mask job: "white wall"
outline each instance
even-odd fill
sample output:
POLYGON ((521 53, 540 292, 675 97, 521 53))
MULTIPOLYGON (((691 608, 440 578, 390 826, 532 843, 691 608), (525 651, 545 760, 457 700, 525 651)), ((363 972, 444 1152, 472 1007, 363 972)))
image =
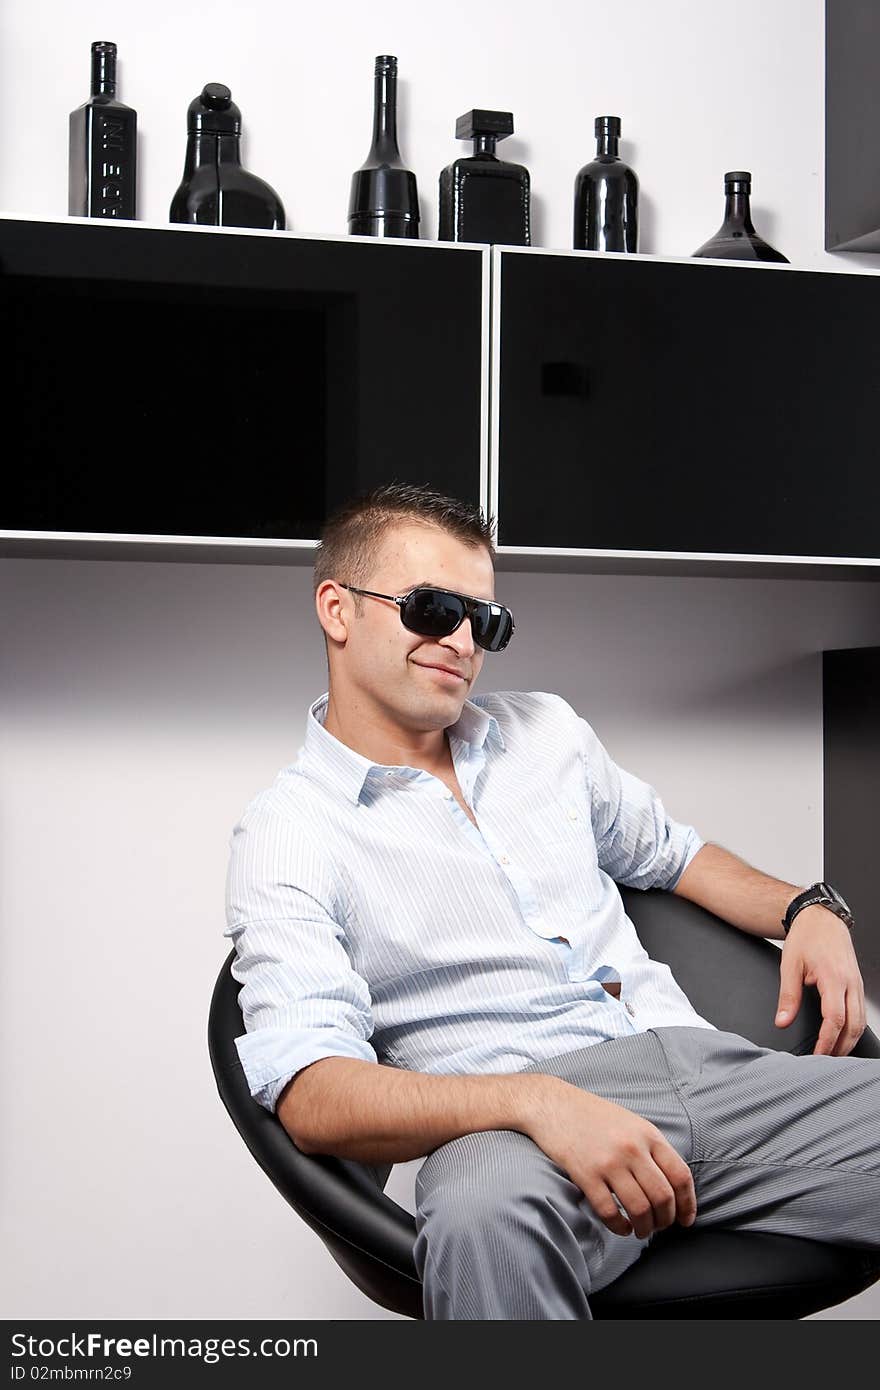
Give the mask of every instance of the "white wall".
POLYGON ((723 209, 723 173, 729 169, 751 169, 755 227, 798 266, 880 267, 880 256, 824 253, 824 6, 822 0, 741 0, 733 7, 696 0, 633 0, 622 6, 594 0, 549 0, 538 8, 529 0, 449 0, 439 9, 401 0, 292 6, 280 0, 253 0, 246 8, 232 0, 137 0, 31 0, 2 8, 0 211, 21 216, 55 217, 67 214, 67 114, 89 97, 90 42, 110 38, 119 46, 120 99, 137 109, 139 132, 139 220, 163 223, 183 171, 187 105, 207 81, 224 81, 243 112, 243 162, 275 187, 285 205, 289 228, 299 233, 345 235, 351 173, 363 162, 370 144, 374 56, 388 51, 399 57, 400 151, 419 181, 423 237, 438 235, 438 172, 470 147, 454 138, 455 118, 475 105, 513 110, 516 134, 499 145, 500 154, 527 165, 532 176, 534 245, 571 248, 574 177, 594 152, 593 121, 597 114, 619 114, 624 125, 621 153, 638 172, 641 188, 642 252, 686 257, 719 227, 723 209))
MULTIPOLYGON (((300 748, 307 705, 326 688, 309 568, 61 560, 0 560, 0 912, 4 1179, 0 1201, 0 1243, 7 1252, 0 1290, 7 1318, 389 1318, 355 1289, 250 1158, 217 1098, 204 1041, 211 988, 225 954, 223 894, 230 830, 247 802, 300 748)), ((536 245, 569 247, 573 174, 591 154, 594 114, 621 114, 628 156, 642 178, 643 251, 686 256, 719 225, 726 168, 753 170, 755 225, 797 265, 868 270, 880 257, 826 256, 823 244, 823 8, 819 0, 742 0, 734 11, 676 0, 611 7, 588 0, 543 5, 447 3, 445 26, 411 4, 328 5, 309 11, 260 0, 246 10, 230 5, 32 2, 3 12, 0 209, 13 216, 64 217, 68 111, 87 97, 90 41, 113 38, 121 48, 121 96, 140 114, 140 219, 162 224, 183 164, 186 104, 206 80, 227 81, 246 118, 245 163, 280 191, 293 231, 344 235, 349 176, 369 146, 373 56, 391 50, 401 61, 401 149, 420 179, 425 236, 437 235, 436 175, 457 153, 454 118, 473 104, 513 109, 519 135, 506 148, 533 172, 536 245)), ((773 875, 808 883, 821 871, 820 650, 880 642, 879 590, 870 583, 499 574, 497 590, 517 614, 516 643, 485 665, 478 688, 557 689, 594 724, 618 761, 657 785, 672 812, 773 875)), ((876 1318, 880 1297, 874 1289, 821 1317, 876 1318)), ((395 1169, 388 1191, 410 1208, 416 1162, 395 1169)), ((878 983, 872 980, 871 1026, 880 1024, 878 983)))
MULTIPOLYGON (((5 1151, 0 1244, 8 1253, 0 1293, 8 1318, 388 1317, 355 1289, 254 1163, 218 1100, 205 1045, 210 990, 226 952, 223 889, 231 828, 249 799, 296 755, 304 737, 306 705, 327 687, 309 568, 4 559, 0 564, 0 729, 0 906, 4 967, 0 984, 5 1151)), ((499 574, 496 589, 517 614, 517 637, 506 652, 486 659, 477 689, 556 689, 590 719, 618 761, 656 785, 671 812, 766 871, 793 882, 812 882, 821 870, 820 649, 880 642, 877 588, 869 583, 499 574), (545 614, 555 604, 560 617, 549 630, 545 614)), ((388 1191, 410 1209, 417 1161, 395 1169, 388 1191)), ((846 1316, 876 1316, 877 1303, 869 1292, 848 1304, 846 1316)), ((871 1023, 880 1023, 875 979, 871 1023)))

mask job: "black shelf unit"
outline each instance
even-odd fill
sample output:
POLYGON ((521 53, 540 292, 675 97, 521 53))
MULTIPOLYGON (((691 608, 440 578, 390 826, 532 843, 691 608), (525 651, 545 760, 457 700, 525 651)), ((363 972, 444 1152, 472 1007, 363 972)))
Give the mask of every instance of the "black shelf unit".
POLYGON ((880 369, 880 276, 794 269, 785 266, 495 248, 493 272, 493 441, 489 467, 497 494, 499 545, 555 551, 641 552, 703 560, 716 555, 727 566, 782 557, 865 563, 880 560, 880 469, 876 468, 880 369))
POLYGON ((7 438, 14 441, 0 501, 0 530, 72 536, 157 537, 174 551, 184 538, 210 540, 215 555, 229 556, 222 539, 249 542, 252 556, 264 545, 315 541, 328 512, 354 493, 388 481, 427 483, 479 503, 485 474, 488 270, 484 248, 181 227, 168 228, 72 219, 43 222, 0 218, 0 302, 4 325, 3 414, 7 438))

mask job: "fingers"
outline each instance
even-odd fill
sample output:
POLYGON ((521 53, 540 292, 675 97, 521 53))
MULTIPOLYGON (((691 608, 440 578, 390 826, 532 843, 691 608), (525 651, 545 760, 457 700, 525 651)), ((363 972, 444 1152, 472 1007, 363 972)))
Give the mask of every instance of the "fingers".
POLYGON ((831 1055, 838 1056, 846 1056, 851 1052, 864 1032, 867 1025, 863 987, 860 980, 859 985, 852 985, 847 988, 845 998, 845 1024, 838 1037, 831 1055))
POLYGON ((787 940, 783 949, 780 967, 780 989, 776 1019, 777 1027, 787 1027, 799 1012, 803 992, 803 968, 799 957, 790 946, 790 941, 787 940))
POLYGON ((864 982, 861 977, 849 933, 841 923, 835 923, 835 933, 828 935, 825 909, 815 905, 803 912, 821 914, 805 922, 795 943, 790 933, 783 946, 781 965, 781 984, 776 1024, 783 1028, 792 1021, 801 997, 803 983, 817 986, 821 1000, 822 1023, 812 1055, 844 1056, 851 1051, 865 1030, 864 982))
POLYGON ((592 1183, 583 1186, 585 1196, 596 1214, 609 1230, 618 1235, 625 1236, 632 1234, 633 1228, 626 1216, 618 1207, 611 1189, 607 1184, 598 1184, 592 1183))
POLYGON ((633 1233, 642 1239, 673 1224, 677 1220, 684 1226, 692 1225, 696 1217, 697 1206, 692 1174, 687 1164, 661 1136, 651 1148, 650 1156, 642 1159, 632 1168, 621 1168, 585 1193, 597 1215, 612 1232, 626 1236, 633 1233))
POLYGON ((657 1169, 657 1180, 644 1177, 639 1182, 633 1174, 623 1173, 615 1181, 615 1193, 626 1212, 636 1236, 642 1239, 672 1224, 675 1210, 675 1198, 670 1186, 657 1169))
POLYGON ((663 1169, 675 1195, 675 1219, 685 1226, 693 1225, 697 1214, 697 1203, 693 1177, 690 1167, 671 1145, 662 1137, 651 1151, 663 1169))
POLYGON ((832 985, 826 982, 821 991, 821 1007, 823 1019, 813 1055, 840 1055, 834 1051, 846 1024, 846 995, 842 985, 832 985))

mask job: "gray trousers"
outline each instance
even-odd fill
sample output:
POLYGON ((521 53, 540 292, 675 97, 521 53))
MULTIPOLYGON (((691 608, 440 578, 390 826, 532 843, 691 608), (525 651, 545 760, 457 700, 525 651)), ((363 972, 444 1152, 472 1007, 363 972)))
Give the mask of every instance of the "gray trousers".
MULTIPOLYGON (((630 1109, 653 1123, 692 1169, 697 1203, 696 1222, 686 1232, 711 1225, 792 1235, 867 1249, 880 1249, 880 1059, 792 1054, 758 1046, 737 1034, 699 1027, 669 1026, 588 1046, 524 1069, 551 1074, 630 1109)), ((579 1186, 526 1135, 513 1129, 470 1133, 443 1144, 426 1157, 416 1177, 416 1264, 422 1279, 425 1319, 591 1319, 588 1295, 606 1286, 638 1259, 653 1237, 616 1236, 597 1218, 579 1186)))

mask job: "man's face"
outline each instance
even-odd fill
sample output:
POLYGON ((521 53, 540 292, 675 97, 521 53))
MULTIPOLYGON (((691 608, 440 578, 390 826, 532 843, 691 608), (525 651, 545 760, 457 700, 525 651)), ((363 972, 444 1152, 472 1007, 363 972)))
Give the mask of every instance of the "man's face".
MULTIPOLYGON (((449 637, 424 637, 406 628, 401 622, 399 606, 389 600, 362 596, 362 617, 354 619, 354 595, 341 588, 345 611, 349 616, 345 643, 332 648, 332 680, 349 701, 377 705, 410 730, 443 729, 457 720, 482 666, 485 653, 474 641, 469 617, 449 637), (441 666, 459 674, 459 679, 432 668, 441 666)), ((434 526, 402 524, 388 531, 374 576, 361 587, 398 597, 426 583, 472 597, 494 600, 494 567, 485 546, 470 547, 434 526)))

